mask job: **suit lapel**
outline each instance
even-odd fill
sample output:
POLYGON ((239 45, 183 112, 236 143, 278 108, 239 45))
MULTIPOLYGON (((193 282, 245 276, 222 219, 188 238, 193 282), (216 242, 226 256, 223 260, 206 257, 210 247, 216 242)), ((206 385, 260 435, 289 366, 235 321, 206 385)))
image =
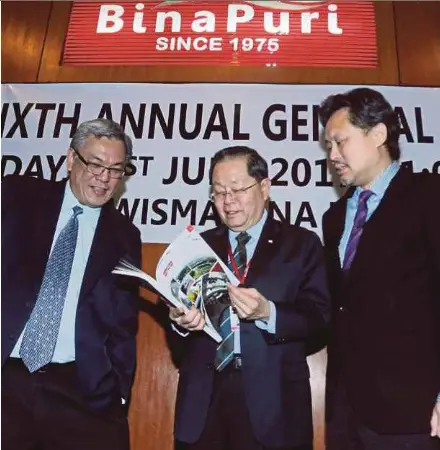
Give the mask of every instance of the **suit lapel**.
POLYGON ((31 204, 27 205, 28 210, 32 211, 30 219, 33 223, 33 227, 28 227, 24 224, 26 230, 23 235, 24 239, 28 241, 25 256, 24 266, 29 268, 29 272, 30 280, 35 288, 35 299, 40 287, 49 256, 63 200, 64 192, 67 179, 57 183, 54 187, 45 191, 37 204, 31 204))
POLYGON ((393 218, 398 215, 397 210, 402 208, 402 201, 405 197, 405 191, 409 186, 411 179, 411 175, 410 171, 401 168, 391 182, 385 194, 377 208, 365 225, 356 252, 356 254, 350 269, 349 278, 351 281, 369 264, 377 258, 378 246, 378 242, 386 242, 388 236, 393 222, 393 218))
POLYGON ((228 229, 225 225, 220 225, 216 231, 216 233, 208 238, 206 236, 206 240, 208 244, 221 260, 226 264, 228 264, 228 250, 229 242, 228 233, 228 229))
POLYGON ((347 206, 347 202, 354 192, 354 188, 350 188, 340 201, 334 204, 331 219, 329 222, 326 239, 325 243, 332 261, 334 261, 338 268, 341 268, 342 262, 339 253, 339 245, 344 231, 347 206))
POLYGON ((245 283, 248 286, 252 286, 255 280, 269 264, 272 258, 277 254, 278 250, 283 244, 281 237, 282 236, 281 229, 282 224, 270 218, 268 218, 264 225, 253 256, 250 262, 248 272, 245 283))
POLYGON ((112 201, 103 206, 98 222, 90 251, 90 253, 85 272, 79 300, 80 302, 93 287, 101 276, 106 273, 109 274, 117 263, 120 256, 122 256, 119 241, 115 232, 118 228, 114 215, 113 206, 112 201))

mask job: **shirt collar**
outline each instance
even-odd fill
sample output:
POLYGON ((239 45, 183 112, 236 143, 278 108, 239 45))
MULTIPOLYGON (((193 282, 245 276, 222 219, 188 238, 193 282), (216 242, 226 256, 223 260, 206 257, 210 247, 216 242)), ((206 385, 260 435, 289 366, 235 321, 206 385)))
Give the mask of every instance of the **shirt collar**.
MULTIPOLYGON (((265 209, 261 218, 256 224, 252 226, 248 229, 245 231, 251 236, 251 240, 258 240, 261 234, 264 225, 267 219, 268 214, 266 209, 265 209)), ((236 238, 240 232, 234 231, 229 229, 229 239, 231 243, 236 243, 236 238)))

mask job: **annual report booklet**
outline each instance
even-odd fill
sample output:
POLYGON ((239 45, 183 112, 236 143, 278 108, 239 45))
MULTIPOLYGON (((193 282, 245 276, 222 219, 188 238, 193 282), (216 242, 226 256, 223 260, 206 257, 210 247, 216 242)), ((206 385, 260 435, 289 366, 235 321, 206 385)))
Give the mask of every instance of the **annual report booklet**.
POLYGON ((120 261, 113 271, 114 274, 136 277, 144 281, 149 287, 154 289, 170 307, 182 308, 187 310, 194 306, 200 309, 204 315, 206 324, 203 330, 217 342, 221 342, 222 338, 219 332, 220 328, 220 316, 224 309, 230 305, 230 301, 227 289, 227 284, 239 285, 239 281, 228 267, 214 252, 193 226, 187 226, 166 249, 159 261, 156 268, 156 274, 154 278, 124 259, 120 261))

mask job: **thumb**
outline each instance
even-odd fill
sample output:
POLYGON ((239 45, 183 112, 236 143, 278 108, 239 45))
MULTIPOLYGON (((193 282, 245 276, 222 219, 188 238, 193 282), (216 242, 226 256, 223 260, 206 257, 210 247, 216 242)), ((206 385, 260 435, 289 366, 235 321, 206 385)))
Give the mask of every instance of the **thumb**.
POLYGON ((437 429, 439 425, 438 420, 439 422, 439 417, 434 408, 430 423, 431 427, 431 434, 430 434, 432 437, 437 435, 437 429))

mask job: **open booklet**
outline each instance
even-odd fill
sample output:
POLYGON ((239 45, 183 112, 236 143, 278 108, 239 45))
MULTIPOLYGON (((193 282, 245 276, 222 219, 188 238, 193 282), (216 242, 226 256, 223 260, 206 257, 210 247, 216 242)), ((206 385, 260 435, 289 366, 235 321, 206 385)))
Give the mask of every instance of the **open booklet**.
POLYGON ((225 263, 220 259, 203 239, 193 226, 188 226, 166 249, 159 261, 156 268, 156 278, 152 277, 125 260, 121 260, 112 272, 116 274, 137 277, 145 282, 163 297, 168 306, 182 308, 186 310, 194 306, 198 308, 204 313, 205 323, 204 331, 216 341, 221 342, 222 338, 219 332, 220 328, 220 316, 224 309, 229 306, 230 301, 227 289, 227 284, 239 285, 239 281, 225 263))

